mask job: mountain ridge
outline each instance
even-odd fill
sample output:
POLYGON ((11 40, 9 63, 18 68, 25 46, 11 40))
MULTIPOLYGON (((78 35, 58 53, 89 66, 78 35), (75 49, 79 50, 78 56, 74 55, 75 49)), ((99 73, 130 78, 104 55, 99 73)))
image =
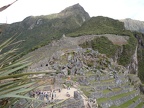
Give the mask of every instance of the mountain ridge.
POLYGON ((47 44, 51 42, 51 40, 58 39, 62 37, 62 35, 71 31, 72 31, 77 28, 80 27, 84 20, 82 19, 88 20, 90 17, 86 11, 78 4, 74 5, 74 7, 76 7, 72 12, 73 6, 69 7, 65 9, 61 12, 56 15, 52 18, 52 16, 41 16, 33 17, 35 16, 30 16, 26 18, 21 22, 19 22, 11 24, 6 25, 4 30, 1 25, 0 29, 2 28, 2 32, 0 35, 0 42, 1 42, 14 35, 18 36, 18 39, 17 37, 16 41, 21 40, 25 40, 25 43, 22 43, 20 51, 22 51, 27 50, 23 53, 25 54, 35 49, 47 44), (68 12, 67 16, 63 17, 64 10, 65 11, 67 11, 68 12), (71 10, 72 11, 70 15, 69 12, 67 10, 71 10), (76 9, 77 8, 79 9, 76 9))

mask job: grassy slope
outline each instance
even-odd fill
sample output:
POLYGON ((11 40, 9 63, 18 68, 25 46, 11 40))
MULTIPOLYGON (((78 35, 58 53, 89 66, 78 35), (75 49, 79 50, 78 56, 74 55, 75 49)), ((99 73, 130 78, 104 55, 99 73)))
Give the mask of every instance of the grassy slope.
POLYGON ((20 48, 19 52, 26 51, 22 54, 26 54, 28 52, 36 49, 51 42, 52 40, 56 40, 62 37, 63 34, 68 33, 75 29, 79 27, 79 25, 75 22, 78 20, 78 16, 74 16, 63 18, 57 18, 51 19, 46 18, 48 17, 47 15, 45 19, 43 15, 42 17, 33 17, 27 18, 22 22, 15 23, 11 25, 6 29, 5 30, 0 36, 0 42, 4 41, 5 40, 10 37, 15 35, 17 37, 16 41, 21 40, 25 40, 20 47, 21 49, 20 48), (40 24, 37 24, 38 19, 42 19, 40 24), (30 29, 29 30, 30 26, 33 26, 34 24, 34 28, 30 29))
POLYGON ((117 48, 118 48, 120 47, 116 45, 112 45, 114 44, 106 37, 98 37, 100 38, 96 38, 90 42, 85 42, 85 43, 80 45, 80 46, 85 48, 90 47, 95 50, 97 50, 101 53, 105 54, 109 57, 113 57, 115 54, 117 50, 117 48))
MULTIPOLYGON (((130 37, 128 43, 129 44, 123 45, 123 51, 119 56, 118 63, 125 66, 130 63, 131 58, 134 53, 136 46, 136 42, 137 44, 135 37, 134 39, 133 33, 129 31, 124 29, 124 23, 118 21, 110 18, 99 16, 98 17, 94 17, 84 23, 79 29, 72 33, 68 34, 68 36, 72 36, 72 37, 84 35, 93 34, 111 34, 126 35, 130 37)), ((97 49, 102 53, 104 53, 108 55, 106 56, 113 57, 116 52, 116 48, 117 50, 118 46, 114 45, 106 38, 102 37, 94 40, 89 43, 84 43, 85 44, 81 45, 86 47, 89 44, 90 44, 93 49, 97 49)))
POLYGON ((107 33, 112 34, 116 34, 127 35, 127 31, 124 28, 124 23, 120 22, 117 20, 112 19, 107 17, 97 16, 99 17, 93 17, 89 20, 84 23, 81 27, 74 32, 67 35, 70 36, 79 36, 89 34, 109 34, 107 33))

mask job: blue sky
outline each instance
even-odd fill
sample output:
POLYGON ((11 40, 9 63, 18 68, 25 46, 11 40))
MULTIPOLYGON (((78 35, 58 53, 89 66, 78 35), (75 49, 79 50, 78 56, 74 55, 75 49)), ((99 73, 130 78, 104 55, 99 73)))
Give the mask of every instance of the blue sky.
MULTIPOLYGON (((42 15, 46 15, 59 12, 65 8, 67 7, 75 4, 78 3, 91 15, 89 16, 105 16, 110 17, 116 19, 121 19, 130 18, 138 20, 144 21, 144 13, 143 15, 144 9, 144 0, 18 0, 17 2, 3 12, 0 12, 0 23, 5 23, 7 18, 7 22, 10 23, 21 21, 26 17, 29 16, 33 15, 34 16, 42 15)), ((0 7, 1 7, 14 1, 16 0, 0 0, 0 7)))

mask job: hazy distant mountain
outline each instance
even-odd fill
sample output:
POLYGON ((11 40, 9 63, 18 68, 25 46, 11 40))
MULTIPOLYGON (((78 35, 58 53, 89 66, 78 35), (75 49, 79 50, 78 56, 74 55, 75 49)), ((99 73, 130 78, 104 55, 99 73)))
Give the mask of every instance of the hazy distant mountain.
POLYGON ((120 21, 124 22, 125 28, 132 31, 136 31, 139 32, 144 33, 144 21, 132 20, 134 19, 126 18, 128 19, 124 19, 120 21))

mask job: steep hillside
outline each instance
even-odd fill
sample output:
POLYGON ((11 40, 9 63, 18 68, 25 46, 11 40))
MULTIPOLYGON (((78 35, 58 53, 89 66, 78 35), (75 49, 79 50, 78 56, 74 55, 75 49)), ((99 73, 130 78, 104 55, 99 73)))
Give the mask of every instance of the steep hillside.
POLYGON ((138 74, 141 80, 144 82, 144 72, 143 74, 144 66, 144 33, 143 35, 144 31, 144 22, 142 21, 135 20, 131 19, 125 19, 120 21, 124 22, 125 29, 133 31, 133 33, 138 42, 137 48, 138 47, 137 51, 138 55, 137 58, 138 56, 138 69, 139 73, 138 74))
MULTIPOLYGON (((134 58, 134 54, 136 49, 137 43, 137 42, 132 32, 128 30, 125 29, 124 24, 124 23, 117 20, 112 19, 107 17, 97 16, 99 17, 93 17, 89 20, 83 23, 81 27, 75 31, 66 35, 74 37, 91 34, 113 34, 118 35, 129 36, 129 38, 128 43, 122 46, 123 47, 118 47, 112 44, 108 41, 105 39, 107 38, 103 39, 102 38, 91 41, 84 45, 84 43, 82 46, 90 47, 90 46, 94 49, 100 49, 100 52, 103 53, 107 54, 107 56, 116 58, 116 61, 120 64, 129 68, 130 72, 133 73, 137 73, 137 63, 135 59, 134 58), (135 66, 134 68, 132 64, 135 64, 135 66)), ((116 41, 119 42, 119 40, 116 41)))
POLYGON ((68 34, 68 36, 78 36, 86 34, 115 34, 128 35, 128 31, 126 31, 124 27, 124 23, 121 22, 117 20, 115 20, 111 18, 100 16, 96 17, 93 17, 89 20, 84 23, 83 24, 81 27, 72 33, 68 34))
POLYGON ((26 18, 21 22, 14 23, 7 26, 2 32, 0 36, 0 42, 1 42, 15 35, 17 37, 16 41, 20 40, 24 40, 26 41, 22 43, 20 47, 22 49, 18 50, 21 52, 22 50, 25 54, 26 53, 42 46, 49 43, 53 40, 58 39, 64 34, 68 33, 74 30, 82 25, 82 23, 90 18, 87 12, 78 4, 69 7, 57 14, 50 15, 44 16, 35 16, 37 17, 31 16, 26 18))
MULTIPOLYGON (((54 53, 58 51, 74 48, 80 48, 81 44, 83 44, 88 41, 91 41, 95 39, 103 38, 105 39, 106 37, 106 41, 110 42, 107 44, 111 43, 111 45, 115 45, 120 47, 121 46, 127 44, 128 40, 129 40, 128 36, 122 36, 109 34, 106 34, 102 35, 88 35, 77 37, 63 37, 59 40, 55 41, 52 41, 52 43, 48 45, 42 47, 24 56, 24 58, 32 57, 28 60, 33 63, 29 68, 31 68, 30 72, 31 71, 35 71, 37 70, 42 71, 46 71, 44 70, 48 67, 43 66, 43 68, 41 68, 41 65, 46 65, 48 60, 53 54, 54 53), (122 43, 118 43, 118 41, 116 40, 120 40, 121 42, 122 43)), ((109 47, 110 46, 106 44, 106 46, 107 46, 109 47)), ((112 48, 109 50, 112 50, 113 46, 112 48)), ((104 46, 100 47, 103 48, 103 47, 104 46)), ((106 49, 105 51, 107 51, 106 49)), ((103 51, 102 53, 104 53, 103 51)), ((88 48, 88 45, 87 46, 88 48)))
POLYGON ((119 20, 125 23, 124 24, 124 25, 127 30, 135 31, 139 32, 144 33, 144 22, 142 21, 135 20, 128 18, 127 19, 119 20))
POLYGON ((134 36, 135 36, 138 42, 138 47, 137 45, 138 49, 137 47, 138 51, 137 49, 138 57, 137 55, 138 61, 138 68, 139 66, 138 71, 139 71, 138 75, 142 82, 144 82, 144 71, 143 73, 144 69, 144 34, 136 32, 134 32, 134 36))

